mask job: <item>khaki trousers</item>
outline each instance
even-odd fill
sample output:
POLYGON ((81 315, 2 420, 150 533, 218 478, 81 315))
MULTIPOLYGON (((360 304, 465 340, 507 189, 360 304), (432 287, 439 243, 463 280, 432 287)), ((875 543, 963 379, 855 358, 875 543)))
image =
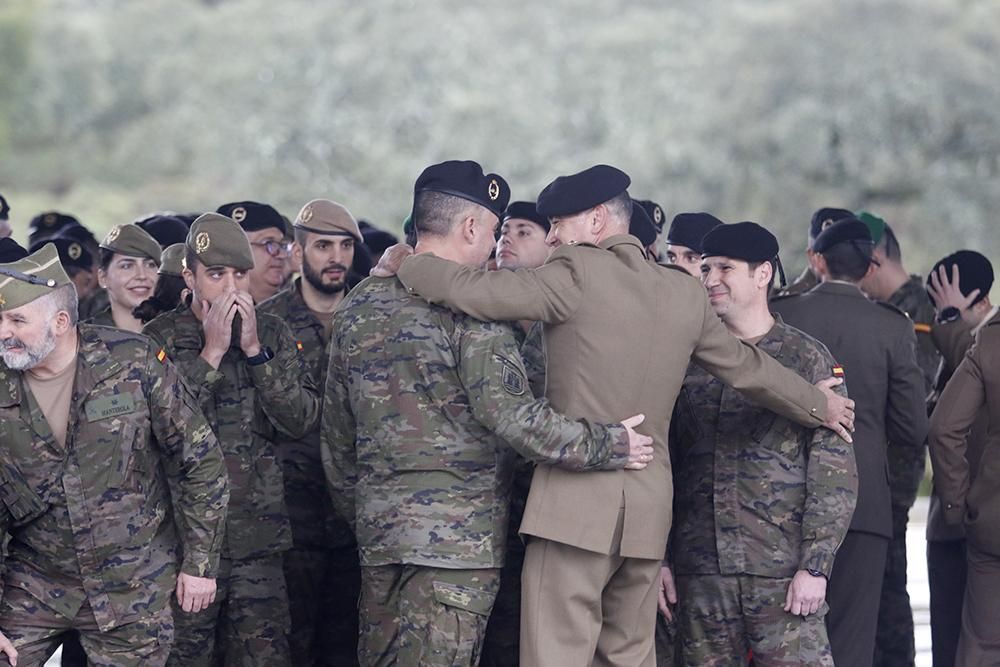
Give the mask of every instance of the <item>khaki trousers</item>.
POLYGON ((660 560, 628 558, 598 553, 532 536, 528 542, 522 576, 522 599, 520 661, 521 667, 550 667, 557 665, 580 667, 655 667, 655 659, 653 642, 660 560))

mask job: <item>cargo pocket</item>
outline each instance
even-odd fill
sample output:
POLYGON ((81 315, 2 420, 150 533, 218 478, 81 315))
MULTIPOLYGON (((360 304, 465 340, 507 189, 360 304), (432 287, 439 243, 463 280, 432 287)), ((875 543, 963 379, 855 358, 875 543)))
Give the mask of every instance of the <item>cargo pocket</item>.
POLYGON ((427 640, 423 648, 420 664, 451 665, 461 666, 478 664, 487 622, 497 593, 449 582, 433 581, 434 595, 439 605, 435 618, 429 625, 427 640))

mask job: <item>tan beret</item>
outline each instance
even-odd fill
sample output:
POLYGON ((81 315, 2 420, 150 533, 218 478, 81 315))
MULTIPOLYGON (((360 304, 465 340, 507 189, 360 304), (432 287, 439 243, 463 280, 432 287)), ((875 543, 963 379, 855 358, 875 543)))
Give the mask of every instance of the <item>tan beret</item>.
POLYGON ((216 213, 205 213, 197 218, 190 228, 185 245, 197 256, 199 261, 206 267, 224 266, 244 271, 248 271, 254 268, 254 260, 249 240, 240 225, 230 218, 216 213))
POLYGON ((176 243, 169 246, 162 251, 160 258, 160 263, 158 273, 159 275, 182 276, 183 262, 185 256, 186 248, 185 243, 176 243))
POLYGON ((71 284, 71 280, 60 262, 56 246, 51 243, 46 243, 40 249, 18 261, 0 265, 0 310, 10 310, 18 308, 50 293, 60 286, 71 284))
POLYGON ((151 259, 158 265, 160 264, 161 247, 155 239, 139 226, 135 224, 124 224, 113 227, 100 245, 101 248, 124 256, 151 259))
POLYGON ((318 234, 329 235, 345 235, 354 237, 359 243, 363 241, 359 227, 354 217, 346 207, 330 200, 322 199, 315 199, 306 204, 299 213, 294 223, 295 228, 318 234))

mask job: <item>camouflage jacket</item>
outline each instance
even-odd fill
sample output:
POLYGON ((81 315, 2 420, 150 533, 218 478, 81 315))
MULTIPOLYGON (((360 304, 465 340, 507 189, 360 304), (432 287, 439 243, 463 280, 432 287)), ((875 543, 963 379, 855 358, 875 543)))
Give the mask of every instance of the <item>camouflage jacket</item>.
MULTIPOLYGON (((302 438, 294 439, 278 434, 277 444, 284 476, 285 498, 290 520, 294 547, 307 549, 324 549, 356 546, 353 534, 346 522, 334 512, 323 469, 319 446, 319 424, 302 438)), ((258 312, 274 315, 289 325, 311 377, 317 387, 324 387, 328 361, 326 340, 323 327, 306 305, 301 294, 301 277, 291 285, 258 306, 258 312)))
POLYGON ((92 314, 86 319, 86 323, 91 324, 110 327, 117 328, 112 315, 110 302, 106 307, 92 314))
MULTIPOLYGON (((677 574, 746 574, 774 577, 791 577, 798 569, 814 569, 829 575, 838 549, 848 529, 856 503, 858 479, 853 447, 825 428, 805 428, 752 403, 692 363, 677 402, 671 440, 675 483, 674 520, 670 551, 677 574)), ((813 383, 830 376, 836 362, 822 343, 779 320, 756 346, 813 383)))
POLYGON ((81 321, 87 321, 99 312, 110 307, 110 298, 105 288, 97 288, 92 294, 85 299, 81 300, 79 304, 79 317, 81 321))
POLYGON ((321 432, 323 461, 338 510, 354 525, 363 566, 397 563, 459 568, 500 567, 504 557, 513 453, 507 443, 532 460, 583 470, 622 468, 627 461, 627 436, 621 425, 599 426, 565 418, 552 411, 545 399, 532 399, 515 337, 509 325, 479 321, 427 303, 411 294, 395 279, 370 278, 355 287, 335 314, 321 432))
POLYGON ((931 335, 931 331, 936 317, 935 309, 925 289, 922 278, 913 274, 909 280, 889 298, 887 302, 906 313, 913 322, 917 341, 917 362, 923 374, 928 395, 932 391, 941 357, 931 335))
POLYGON ((231 491, 223 556, 240 559, 258 557, 287 550, 291 545, 290 527, 284 500, 283 479, 274 444, 279 432, 290 438, 299 438, 314 428, 318 418, 318 395, 287 326, 277 318, 261 313, 257 315, 259 341, 273 350, 275 357, 262 365, 248 366, 236 340, 226 353, 217 371, 201 358, 204 340, 201 324, 186 303, 175 310, 162 314, 145 326, 144 332, 160 343, 191 386, 224 452, 231 491))
MULTIPOLYGON (((913 323, 917 343, 916 358, 925 382, 925 396, 929 397, 933 392, 936 375, 941 362, 941 356, 931 334, 932 326, 935 321, 936 313, 920 276, 914 276, 888 299, 888 303, 905 312, 913 323)), ((901 446, 889 439, 887 446, 887 453, 891 498, 894 507, 908 509, 915 501, 920 482, 923 478, 926 464, 926 449, 901 446)))
POLYGON ((83 324, 79 326, 79 351, 66 446, 60 446, 23 377, 0 362, 0 448, 4 465, 2 528, 11 535, 4 585, 22 588, 66 618, 73 618, 85 600, 90 603, 100 629, 105 630, 137 620, 166 605, 175 586, 178 558, 178 534, 183 551, 181 571, 197 576, 215 576, 220 554, 228 493, 223 454, 194 397, 172 363, 145 337, 115 329, 83 324))

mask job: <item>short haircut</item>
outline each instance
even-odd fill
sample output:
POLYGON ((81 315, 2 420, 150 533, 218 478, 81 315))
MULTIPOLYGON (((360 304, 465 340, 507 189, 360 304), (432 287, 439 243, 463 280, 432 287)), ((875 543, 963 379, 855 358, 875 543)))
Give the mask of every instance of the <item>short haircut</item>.
POLYGON ((201 264, 196 251, 186 245, 185 248, 184 267, 195 273, 195 267, 201 264))
POLYGON ((414 228, 418 237, 422 234, 433 236, 445 236, 449 233, 456 223, 471 215, 480 213, 477 209, 486 210, 482 206, 463 198, 434 191, 424 191, 415 194, 412 219, 414 228))
POLYGON ((604 203, 610 214, 627 227, 628 227, 631 219, 633 203, 631 198, 627 191, 624 191, 604 203))
POLYGON ((60 311, 64 311, 68 314, 71 326, 75 326, 78 322, 79 318, 79 301, 76 289, 74 284, 69 283, 56 288, 51 292, 39 298, 36 302, 40 302, 50 309, 50 318, 54 318, 55 314, 60 311))
POLYGON ((887 223, 884 228, 883 235, 877 247, 882 249, 887 259, 898 263, 902 263, 902 257, 901 248, 898 239, 887 223))
POLYGON ((866 275, 872 260, 859 248, 851 242, 844 242, 832 246, 821 253, 826 263, 830 279, 851 282, 858 282, 866 275))

